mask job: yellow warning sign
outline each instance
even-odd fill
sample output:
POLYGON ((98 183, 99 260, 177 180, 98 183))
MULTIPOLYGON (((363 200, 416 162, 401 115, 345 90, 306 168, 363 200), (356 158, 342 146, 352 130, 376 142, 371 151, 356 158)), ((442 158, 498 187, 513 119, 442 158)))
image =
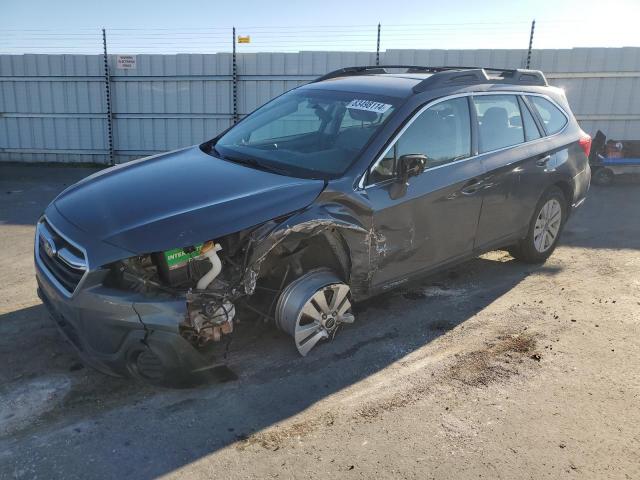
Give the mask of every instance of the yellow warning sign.
POLYGON ((250 36, 240 36, 239 34, 238 39, 238 43, 250 43, 250 36))

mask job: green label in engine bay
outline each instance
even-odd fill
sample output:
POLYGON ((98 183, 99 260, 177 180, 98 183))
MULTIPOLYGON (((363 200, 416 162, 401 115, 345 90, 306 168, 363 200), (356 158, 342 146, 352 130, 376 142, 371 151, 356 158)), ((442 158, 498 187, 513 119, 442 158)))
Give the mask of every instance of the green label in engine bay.
POLYGON ((170 270, 181 267, 185 264, 191 259, 197 257, 201 254, 201 251, 203 244, 198 244, 193 247, 194 251, 189 253, 185 252, 183 248, 178 248, 170 250, 163 252, 167 265, 170 270))

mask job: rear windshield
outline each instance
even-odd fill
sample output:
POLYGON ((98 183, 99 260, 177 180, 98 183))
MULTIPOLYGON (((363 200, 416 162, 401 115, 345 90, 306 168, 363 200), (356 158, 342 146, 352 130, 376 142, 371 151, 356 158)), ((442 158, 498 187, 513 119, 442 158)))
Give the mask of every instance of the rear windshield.
POLYGON ((343 174, 389 117, 395 109, 397 99, 350 92, 302 89, 284 94, 257 110, 221 137, 213 146, 213 153, 221 158, 288 175, 310 178, 334 178, 343 174))

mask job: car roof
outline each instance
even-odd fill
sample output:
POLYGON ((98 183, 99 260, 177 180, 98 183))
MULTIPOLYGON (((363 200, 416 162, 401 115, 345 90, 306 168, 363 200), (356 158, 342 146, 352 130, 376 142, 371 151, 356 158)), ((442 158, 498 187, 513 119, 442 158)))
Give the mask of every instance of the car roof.
POLYGON ((480 89, 491 85, 544 87, 548 86, 546 79, 541 71, 518 69, 505 69, 466 67, 447 67, 401 66, 371 66, 347 67, 331 72, 317 79, 303 88, 347 91, 404 98, 433 89, 449 88, 454 89, 467 88, 476 86, 480 89), (391 70, 405 70, 399 73, 391 70))

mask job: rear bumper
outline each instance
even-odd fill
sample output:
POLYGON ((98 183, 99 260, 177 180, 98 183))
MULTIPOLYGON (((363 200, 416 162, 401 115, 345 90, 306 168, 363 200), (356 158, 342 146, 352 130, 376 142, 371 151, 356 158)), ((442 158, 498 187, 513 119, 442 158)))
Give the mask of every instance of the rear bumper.
POLYGON ((63 294, 49 279, 36 257, 36 274, 38 286, 38 294, 61 333, 75 349, 85 364, 105 374, 116 376, 140 377, 148 381, 163 384, 178 384, 198 380, 214 363, 212 358, 204 356, 179 334, 179 326, 186 313, 186 303, 181 300, 158 300, 152 301, 138 294, 106 288, 98 284, 92 286, 90 281, 85 282, 85 286, 70 297, 63 294))
POLYGON ((584 170, 573 177, 573 184, 574 192, 572 204, 572 209, 575 209, 582 205, 586 199, 588 191, 590 187, 591 177, 591 167, 587 164, 584 170))

